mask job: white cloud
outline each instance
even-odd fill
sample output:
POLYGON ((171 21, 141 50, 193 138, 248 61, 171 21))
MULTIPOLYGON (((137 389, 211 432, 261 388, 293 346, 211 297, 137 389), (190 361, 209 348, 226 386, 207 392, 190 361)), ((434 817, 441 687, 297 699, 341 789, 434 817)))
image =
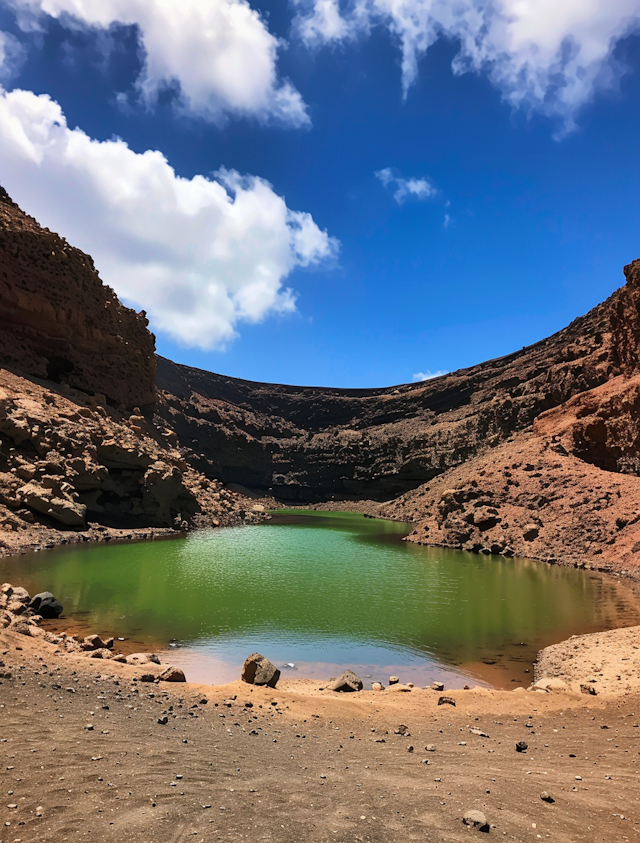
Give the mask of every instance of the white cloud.
POLYGON ((338 0, 297 0, 303 10, 298 18, 298 32, 308 45, 351 40, 369 33, 373 26, 386 26, 402 50, 402 87, 405 95, 417 76, 419 60, 439 37, 444 37, 459 43, 459 52, 453 66, 456 73, 468 71, 485 72, 512 105, 561 116, 567 129, 571 127, 576 111, 598 88, 612 84, 622 70, 611 62, 612 51, 619 39, 639 27, 640 5, 638 0, 456 0, 352 0, 341 8, 338 0))
POLYGON ((290 83, 279 80, 276 65, 278 48, 282 44, 268 30, 261 16, 244 0, 7 0, 17 12, 19 23, 25 31, 33 31, 44 14, 61 19, 64 25, 107 28, 116 23, 137 26, 144 57, 144 67, 138 82, 139 92, 147 104, 154 104, 160 91, 168 85, 179 84, 182 106, 191 113, 219 122, 227 114, 252 115, 264 120, 275 119, 294 126, 308 125, 309 121, 305 106, 300 95, 290 83))
POLYGON ((0 79, 5 80, 10 78, 19 67, 24 58, 24 50, 21 44, 14 36, 9 33, 0 31, 0 79))
POLYGON ((154 329, 163 331, 185 344, 205 348, 220 347, 235 336, 238 322, 256 322, 271 314, 295 309, 294 293, 283 287, 283 281, 297 266, 308 266, 333 257, 338 243, 318 228, 309 214, 290 210, 266 181, 222 169, 212 181, 200 175, 188 180, 177 176, 160 151, 133 152, 123 140, 95 141, 78 129, 69 129, 60 106, 47 96, 19 90, 8 93, 0 89, 0 168, 2 183, 12 197, 43 224, 59 232, 93 256, 103 279, 125 300, 147 310, 154 329))
POLYGON ((427 381, 450 373, 446 370, 440 370, 433 372, 428 370, 425 372, 421 372, 415 373, 412 377, 413 382, 422 382, 427 381))
POLYGON ((428 179, 424 178, 411 178, 407 179, 395 176, 390 168, 385 168, 375 172, 375 176, 380 180, 385 187, 388 187, 394 191, 394 198, 398 204, 401 204, 409 198, 414 198, 418 200, 423 200, 435 196, 438 192, 428 179))

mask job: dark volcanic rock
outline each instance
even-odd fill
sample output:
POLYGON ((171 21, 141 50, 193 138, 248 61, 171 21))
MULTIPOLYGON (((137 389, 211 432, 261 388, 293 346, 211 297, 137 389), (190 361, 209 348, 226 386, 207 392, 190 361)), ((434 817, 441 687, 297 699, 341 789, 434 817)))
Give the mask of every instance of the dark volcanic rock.
POLYGON ((379 389, 351 390, 262 384, 230 378, 159 359, 156 378, 159 394, 156 412, 160 421, 175 431, 189 462, 206 475, 270 494, 284 501, 305 503, 336 498, 386 500, 415 488, 530 426, 536 417, 581 392, 603 383, 619 368, 609 350, 609 319, 620 293, 552 337, 513 354, 422 383, 379 389))
POLYGON ((47 619, 57 618, 63 613, 63 606, 55 597, 51 592, 43 592, 34 596, 31 600, 29 605, 31 610, 47 619))

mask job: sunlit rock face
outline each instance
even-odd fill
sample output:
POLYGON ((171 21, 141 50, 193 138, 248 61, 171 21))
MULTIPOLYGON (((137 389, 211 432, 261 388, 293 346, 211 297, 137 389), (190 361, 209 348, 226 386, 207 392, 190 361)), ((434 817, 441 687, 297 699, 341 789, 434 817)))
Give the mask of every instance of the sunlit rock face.
POLYGON ((121 304, 112 289, 102 283, 90 257, 67 243, 62 237, 41 227, 14 203, 0 187, 0 364, 24 373, 105 396, 114 405, 143 406, 154 402, 155 341, 143 312, 137 313, 121 304))

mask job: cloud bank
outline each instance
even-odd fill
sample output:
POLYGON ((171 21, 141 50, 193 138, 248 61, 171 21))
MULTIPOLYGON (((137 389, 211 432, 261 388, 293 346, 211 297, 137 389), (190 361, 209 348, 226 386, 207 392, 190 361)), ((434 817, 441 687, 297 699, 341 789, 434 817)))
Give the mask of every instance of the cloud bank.
POLYGON ((381 181, 384 186, 390 188, 393 192, 394 199, 398 204, 402 204, 409 198, 414 198, 418 200, 423 200, 435 196, 438 192, 428 179, 424 178, 411 178, 407 179, 394 175, 391 168, 385 168, 375 172, 375 176, 381 181))
POLYGON ((640 6, 637 0, 455 0, 349 0, 342 4, 337 0, 297 0, 301 9, 297 21, 297 31, 308 46, 352 41, 369 33, 373 27, 386 26, 400 47, 402 56, 402 86, 405 96, 417 77, 419 61, 439 38, 443 37, 460 44, 452 69, 457 73, 472 71, 486 73, 513 106, 560 116, 567 129, 572 126, 577 110, 600 88, 612 84, 622 70, 611 61, 613 48, 621 38, 640 27, 640 6))
POLYGON ((126 301, 147 310, 153 329, 163 331, 182 343, 207 349, 221 347, 235 336, 238 322, 257 322, 271 314, 295 310, 294 294, 282 284, 294 268, 309 266, 333 257, 339 244, 318 227, 309 214, 290 210, 265 180, 221 169, 212 181, 200 175, 188 180, 177 176, 160 151, 133 152, 122 139, 99 142, 78 129, 70 129, 59 105, 47 96, 17 89, 9 93, 0 88, 0 168, 5 189, 43 224, 64 234, 75 245, 92 254, 103 279, 126 301))
POLYGON ((44 15, 59 19, 67 26, 107 28, 114 24, 137 25, 144 62, 142 73, 137 82, 139 92, 146 104, 153 105, 164 87, 179 85, 181 107, 191 113, 219 123, 226 114, 252 115, 263 121, 276 120, 291 126, 302 126, 309 123, 306 108, 300 95, 290 83, 279 80, 276 65, 279 42, 268 30, 261 16, 244 0, 7 0, 17 13, 19 24, 26 33, 36 31, 44 15))

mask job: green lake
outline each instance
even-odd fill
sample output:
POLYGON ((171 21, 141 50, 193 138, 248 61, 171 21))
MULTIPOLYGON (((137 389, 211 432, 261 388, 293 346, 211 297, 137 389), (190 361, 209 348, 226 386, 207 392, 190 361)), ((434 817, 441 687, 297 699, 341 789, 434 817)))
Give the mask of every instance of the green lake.
POLYGON ((64 605, 66 621, 58 622, 57 628, 99 632, 126 638, 127 647, 170 649, 162 658, 184 668, 189 680, 216 683, 238 678, 242 662, 249 653, 258 650, 294 677, 327 678, 348 665, 369 682, 397 673, 402 680, 423 684, 441 678, 450 688, 481 682, 503 687, 531 682, 532 664, 539 648, 574 634, 640 623, 638 592, 634 587, 590 572, 531 562, 423 547, 402 541, 408 526, 347 513, 279 511, 273 521, 261 525, 197 532, 176 540, 75 546, 0 560, 0 579, 27 586, 31 593, 50 589, 64 605))

